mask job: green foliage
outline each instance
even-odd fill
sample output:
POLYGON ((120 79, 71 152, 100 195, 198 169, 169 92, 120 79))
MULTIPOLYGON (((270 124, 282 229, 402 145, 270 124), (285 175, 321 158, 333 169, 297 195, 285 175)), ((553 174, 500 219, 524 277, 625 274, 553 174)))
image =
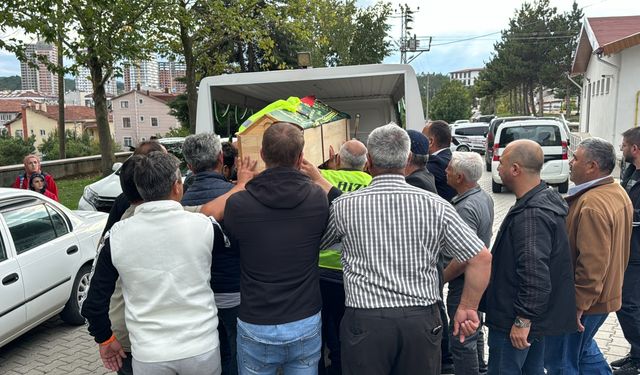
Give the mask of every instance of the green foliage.
MULTIPOLYGON (((100 146, 98 142, 90 138, 88 134, 84 133, 82 135, 78 135, 74 132, 70 130, 66 130, 66 154, 67 158, 86 156, 96 155, 100 154, 100 146)), ((55 131, 50 133, 46 140, 44 140, 42 144, 38 146, 38 150, 42 153, 42 160, 55 160, 59 159, 58 133, 55 131)))
POLYGON ((542 87, 565 90, 560 94, 575 95, 576 91, 566 77, 566 73, 570 70, 573 52, 576 48, 578 35, 581 27, 582 11, 574 1, 571 11, 560 14, 555 7, 550 6, 550 0, 535 0, 531 2, 524 2, 510 21, 507 29, 502 31, 501 40, 494 45, 495 52, 476 82, 476 93, 482 97, 489 96, 508 95, 507 104, 511 113, 527 114, 532 112, 534 90, 538 90, 542 87))
POLYGON ((19 76, 11 76, 7 77, 0 77, 0 90, 9 90, 11 91, 16 90, 20 90, 21 88, 21 77, 19 76))
POLYGON ((189 115, 188 111, 187 94, 182 93, 178 95, 175 99, 167 103, 170 108, 169 114, 175 117, 180 122, 181 128, 186 128, 188 131, 189 125, 189 115))
POLYGON ((0 165, 7 165, 22 164, 24 157, 29 154, 33 153, 35 149, 34 145, 35 141, 35 136, 29 137, 27 141, 20 137, 12 137, 4 132, 0 136, 0 165))
POLYGON ((185 126, 179 126, 181 127, 172 128, 162 137, 185 137, 189 135, 190 135, 189 128, 185 126))
POLYGON ((472 99, 463 85, 458 81, 454 80, 444 84, 439 92, 433 98, 430 102, 429 113, 429 118, 436 120, 443 120, 448 122, 452 122, 459 119, 471 118, 471 111, 472 99))
POLYGON ((444 84, 450 81, 450 79, 448 75, 437 73, 429 73, 425 74, 421 74, 417 76, 418 83, 421 95, 423 108, 426 114, 428 110, 427 101, 427 94, 428 96, 429 102, 442 88, 444 84))

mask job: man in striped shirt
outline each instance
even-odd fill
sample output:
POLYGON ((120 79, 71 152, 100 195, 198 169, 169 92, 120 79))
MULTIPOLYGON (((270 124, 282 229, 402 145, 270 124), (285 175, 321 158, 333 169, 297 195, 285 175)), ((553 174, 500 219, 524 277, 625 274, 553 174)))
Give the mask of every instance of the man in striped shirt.
POLYGON ((370 186, 333 200, 328 226, 320 248, 341 240, 343 247, 342 258, 346 299, 346 310, 341 326, 343 374, 440 374, 440 346, 442 326, 437 304, 441 300, 436 265, 440 252, 467 264, 464 291, 454 321, 454 332, 461 339, 475 332, 479 324, 477 306, 489 279, 491 256, 482 242, 462 220, 449 203, 436 195, 408 185, 404 180, 403 172, 409 157, 410 139, 404 130, 392 123, 375 129, 369 136, 367 156, 370 174, 374 177, 370 186))

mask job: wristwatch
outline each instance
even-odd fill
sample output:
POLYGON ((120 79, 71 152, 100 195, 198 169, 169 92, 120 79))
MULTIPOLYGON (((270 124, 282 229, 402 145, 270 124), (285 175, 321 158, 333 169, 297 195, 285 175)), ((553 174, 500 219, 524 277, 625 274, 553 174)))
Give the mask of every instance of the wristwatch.
POLYGON ((516 317, 514 321, 514 325, 519 328, 529 328, 531 325, 531 321, 526 321, 519 317, 516 317))

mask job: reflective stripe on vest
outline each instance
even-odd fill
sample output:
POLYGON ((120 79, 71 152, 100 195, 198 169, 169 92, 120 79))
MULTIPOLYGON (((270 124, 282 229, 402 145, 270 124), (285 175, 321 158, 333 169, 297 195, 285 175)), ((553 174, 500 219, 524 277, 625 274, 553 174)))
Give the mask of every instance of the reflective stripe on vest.
POLYGON ((339 251, 327 249, 328 250, 321 250, 319 254, 319 266, 323 268, 332 269, 342 271, 342 266, 340 258, 340 253, 339 251))
POLYGON ((372 177, 365 172, 352 170, 334 170, 320 169, 321 173, 325 179, 329 181, 333 186, 346 193, 354 191, 367 186, 371 183, 372 177))

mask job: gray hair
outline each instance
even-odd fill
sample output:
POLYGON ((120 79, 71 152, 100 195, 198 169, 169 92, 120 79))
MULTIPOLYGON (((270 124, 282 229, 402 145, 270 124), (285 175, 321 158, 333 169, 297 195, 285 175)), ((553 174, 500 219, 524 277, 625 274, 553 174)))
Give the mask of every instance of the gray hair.
POLYGON ((480 155, 474 152, 462 152, 454 151, 452 155, 449 165, 454 172, 462 174, 467 182, 477 182, 482 177, 484 166, 483 160, 480 155))
POLYGON ((584 149, 586 158, 590 161, 594 161, 598 164, 600 171, 609 174, 613 171, 616 161, 615 149, 611 143, 601 138, 595 137, 583 139, 578 146, 584 149))
POLYGON ((182 152, 186 161, 191 167, 194 173, 198 173, 216 168, 218 164, 218 159, 222 149, 221 141, 217 135, 210 133, 199 133, 201 134, 190 135, 186 137, 182 147, 182 152))
POLYGON ((346 143, 341 146, 339 151, 340 161, 342 167, 356 169, 361 170, 366 163, 367 159, 366 155, 367 155, 366 151, 360 155, 356 155, 351 152, 347 147, 345 147, 346 143))
POLYGON ((388 124, 377 128, 372 131, 368 137, 367 146, 373 167, 384 169, 401 169, 405 168, 410 151, 410 139, 406 131, 392 122, 388 124))
POLYGON ((150 201, 165 200, 169 198, 173 184, 177 181, 181 181, 181 174, 179 169, 180 161, 173 155, 161 152, 155 151, 145 156, 140 156, 136 161, 134 172, 134 181, 137 189, 144 201, 150 201))

